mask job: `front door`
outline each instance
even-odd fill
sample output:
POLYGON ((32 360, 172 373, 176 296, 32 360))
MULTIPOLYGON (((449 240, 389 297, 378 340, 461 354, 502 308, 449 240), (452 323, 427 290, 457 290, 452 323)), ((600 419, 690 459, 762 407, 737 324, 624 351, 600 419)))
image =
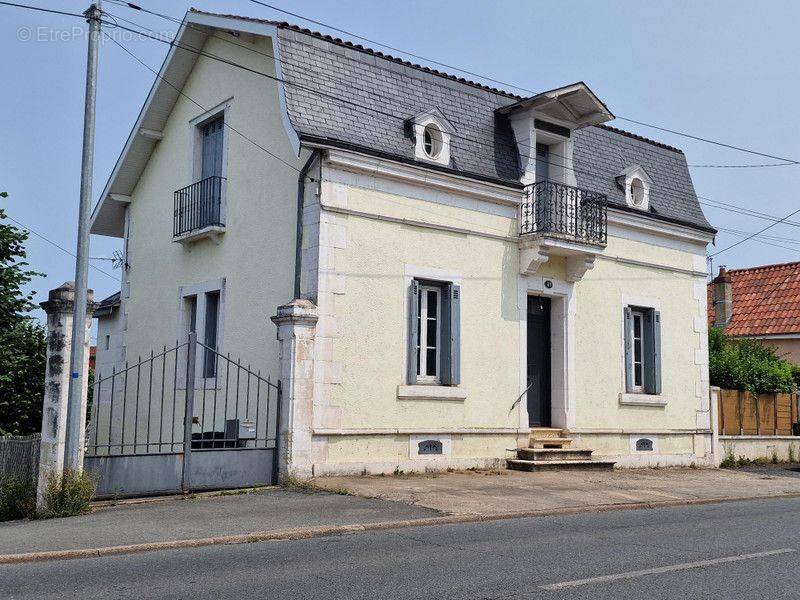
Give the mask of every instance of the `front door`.
POLYGON ((545 297, 528 296, 527 325, 527 385, 529 386, 527 394, 527 406, 530 426, 547 427, 551 426, 551 394, 550 371, 551 352, 550 339, 550 299, 545 297))

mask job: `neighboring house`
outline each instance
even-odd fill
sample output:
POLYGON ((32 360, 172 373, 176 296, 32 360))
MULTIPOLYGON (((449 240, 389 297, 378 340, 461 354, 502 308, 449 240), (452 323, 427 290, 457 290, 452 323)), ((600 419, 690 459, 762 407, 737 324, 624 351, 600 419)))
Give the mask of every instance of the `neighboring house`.
POLYGON ((123 332, 123 315, 120 309, 121 305, 120 292, 116 292, 99 303, 93 317, 98 318, 97 337, 97 343, 95 349, 95 377, 101 377, 109 374, 113 367, 123 364, 125 360, 123 332))
POLYGON ((532 426, 560 449, 570 443, 621 465, 710 463, 706 304, 706 247, 715 234, 699 205, 682 151, 602 124, 614 116, 585 84, 578 83, 525 98, 467 81, 283 23, 190 11, 164 64, 157 80, 94 212, 91 232, 124 239, 125 260, 120 301, 102 313, 97 365, 141 356, 193 331, 208 344, 276 376, 280 369, 275 327, 269 320, 279 306, 299 296, 314 303, 318 313, 312 354, 302 367, 313 370, 312 405, 291 423, 294 467, 300 474, 383 472, 495 465, 529 445, 532 426))
POLYGON ((725 266, 721 266, 718 274, 708 286, 709 325, 724 328, 726 334, 735 337, 756 338, 775 348, 779 356, 796 364, 800 364, 800 262, 787 263, 728 270, 725 266))

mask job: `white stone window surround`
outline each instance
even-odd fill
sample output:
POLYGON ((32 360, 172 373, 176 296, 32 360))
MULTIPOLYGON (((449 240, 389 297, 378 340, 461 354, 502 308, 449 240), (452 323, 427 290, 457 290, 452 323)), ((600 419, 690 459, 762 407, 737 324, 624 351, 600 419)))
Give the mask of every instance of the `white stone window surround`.
POLYGON ((644 211, 649 211, 649 203, 650 191, 653 183, 650 177, 641 165, 636 164, 624 169, 616 178, 619 183, 624 188, 626 204, 630 207, 644 211))
MULTIPOLYGON (((620 336, 622 352, 621 360, 620 381, 621 391, 619 395, 619 404, 627 406, 640 406, 663 407, 667 405, 667 400, 663 393, 663 388, 661 394, 649 394, 642 392, 629 393, 625 391, 626 366, 625 354, 624 350, 625 346, 625 328, 623 320, 620 321, 621 331, 620 336)), ((662 307, 662 300, 657 298, 628 295, 623 295, 619 312, 620 316, 624 307, 633 307, 641 309, 652 309, 660 312, 662 307)))
POLYGON ((543 296, 551 299, 551 419, 553 427, 573 429, 576 423, 575 376, 575 335, 576 301, 574 290, 574 283, 550 277, 520 275, 518 287, 518 308, 520 333, 519 364, 519 429, 529 429, 529 423, 525 393, 527 386, 527 308, 528 296, 543 296))
MULTIPOLYGON (((463 277, 461 273, 425 266, 406 264, 404 270, 404 283, 402 293, 402 303, 404 314, 402 333, 403 348, 408 349, 408 291, 414 279, 461 285, 463 277)), ((446 386, 424 382, 411 385, 402 384, 398 385, 397 394, 398 400, 429 400, 440 401, 444 400, 463 401, 467 399, 467 392, 462 384, 455 386, 446 386)), ((406 377, 406 367, 409 357, 404 354, 400 372, 398 376, 402 382, 406 377)), ((463 327, 461 344, 463 345, 463 327)))
POLYGON ((226 207, 228 164, 230 133, 228 125, 230 121, 230 111, 234 98, 231 97, 190 120, 189 125, 189 138, 190 142, 189 161, 189 180, 185 185, 190 185, 199 181, 202 173, 202 152, 203 146, 202 129, 205 124, 221 116, 223 120, 223 126, 222 173, 223 183, 221 187, 220 214, 223 223, 227 223, 226 216, 226 207))
POLYGON ((417 115, 410 120, 415 144, 415 159, 446 166, 451 164, 451 136, 456 130, 438 109, 433 109, 417 115), (432 135, 432 141, 433 153, 429 153, 426 149, 426 128, 432 135))
MULTIPOLYGON (((196 312, 195 329, 198 333, 198 341, 203 343, 202 334, 205 330, 206 294, 212 292, 219 292, 219 299, 217 325, 217 352, 223 355, 224 323, 226 296, 225 278, 218 278, 194 284, 183 285, 179 287, 178 302, 178 327, 177 338, 181 344, 188 340, 189 324, 190 316, 187 311, 186 298, 196 297, 196 312)), ((203 348, 198 345, 195 373, 195 380, 198 386, 206 385, 209 389, 213 389, 216 383, 221 383, 217 377, 203 378, 203 348)), ((186 389, 186 374, 179 372, 177 376, 179 389, 186 389)), ((182 349, 182 353, 185 360, 186 349, 182 349)))

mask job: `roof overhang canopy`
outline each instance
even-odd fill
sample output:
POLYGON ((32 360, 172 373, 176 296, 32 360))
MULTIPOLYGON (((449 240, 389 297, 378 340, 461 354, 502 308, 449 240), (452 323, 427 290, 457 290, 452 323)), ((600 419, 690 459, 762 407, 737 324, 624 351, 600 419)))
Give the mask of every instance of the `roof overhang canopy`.
POLYGON ((523 99, 513 104, 497 109, 496 113, 508 115, 531 110, 560 121, 573 123, 578 127, 600 124, 615 118, 608 108, 589 88, 584 82, 578 82, 573 84, 541 93, 531 97, 523 99))

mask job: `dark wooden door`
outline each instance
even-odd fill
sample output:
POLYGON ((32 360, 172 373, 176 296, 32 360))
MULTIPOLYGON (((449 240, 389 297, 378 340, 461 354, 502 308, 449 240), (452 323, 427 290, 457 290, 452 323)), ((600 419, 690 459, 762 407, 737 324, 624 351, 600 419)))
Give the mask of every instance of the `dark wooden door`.
POLYGON ((551 426, 551 378, 550 374, 551 362, 550 323, 550 299, 545 297, 528 296, 527 325, 527 383, 529 387, 527 394, 527 404, 530 426, 547 427, 551 426))

